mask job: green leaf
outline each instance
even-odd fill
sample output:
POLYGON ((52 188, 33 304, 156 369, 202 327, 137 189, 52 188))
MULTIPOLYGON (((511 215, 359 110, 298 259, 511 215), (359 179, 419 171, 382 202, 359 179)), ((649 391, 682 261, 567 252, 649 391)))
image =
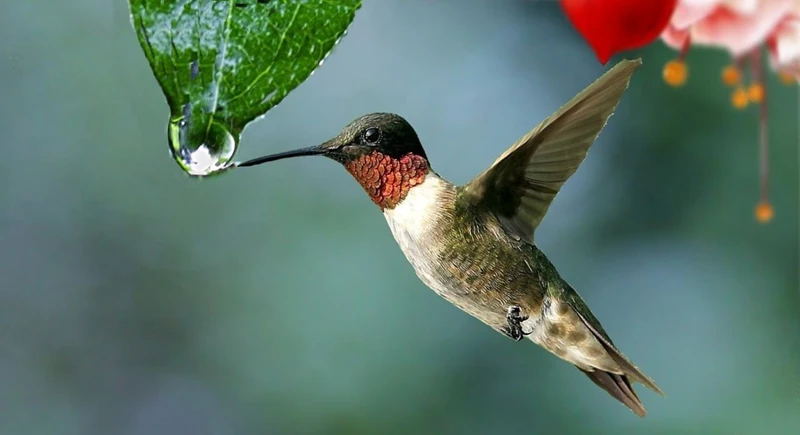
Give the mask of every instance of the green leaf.
POLYGON ((203 176, 225 169, 230 165, 244 127, 276 105, 312 74, 343 36, 361 5, 361 0, 129 0, 133 26, 145 54, 170 107, 168 135, 171 153, 182 168, 191 175, 203 176))

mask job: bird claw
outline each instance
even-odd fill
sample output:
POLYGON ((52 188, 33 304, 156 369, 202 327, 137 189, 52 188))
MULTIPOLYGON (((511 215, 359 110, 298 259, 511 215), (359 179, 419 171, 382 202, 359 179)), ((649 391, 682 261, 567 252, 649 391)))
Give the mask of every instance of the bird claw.
POLYGON ((511 338, 517 341, 521 341, 526 336, 533 332, 524 332, 521 323, 528 319, 530 317, 522 315, 520 307, 516 305, 513 305, 508 308, 506 317, 508 325, 508 327, 502 328, 502 332, 511 338))

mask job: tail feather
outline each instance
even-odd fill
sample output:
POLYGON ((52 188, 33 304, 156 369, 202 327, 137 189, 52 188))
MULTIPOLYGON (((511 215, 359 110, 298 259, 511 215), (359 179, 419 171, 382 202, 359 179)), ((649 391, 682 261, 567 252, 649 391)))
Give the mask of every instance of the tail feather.
POLYGON ((562 293, 548 300, 550 304, 544 304, 541 316, 531 326, 531 339, 563 359, 570 362, 587 375, 594 383, 630 409, 638 416, 644 417, 647 412, 631 384, 638 382, 663 396, 663 391, 646 375, 618 350, 600 324, 574 289, 567 287, 562 293), (587 341, 587 335, 592 338, 587 341))
POLYGON ((588 371, 578 367, 586 375, 598 386, 603 389, 634 412, 638 417, 644 417, 647 413, 642 403, 633 389, 627 376, 612 373, 596 369, 593 371, 588 371))
POLYGON ((664 397, 665 395, 662 390, 657 386, 653 380, 646 375, 620 352, 614 345, 604 332, 593 326, 583 315, 579 314, 583 322, 592 333, 600 342, 611 357, 623 371, 625 375, 631 378, 633 381, 638 382, 664 397))

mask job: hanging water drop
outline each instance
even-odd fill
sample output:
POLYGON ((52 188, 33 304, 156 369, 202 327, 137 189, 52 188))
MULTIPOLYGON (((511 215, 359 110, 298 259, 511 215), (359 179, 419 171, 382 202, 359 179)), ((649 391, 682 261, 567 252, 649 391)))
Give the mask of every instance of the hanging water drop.
POLYGON ((193 176, 208 176, 231 167, 232 159, 237 147, 237 134, 230 131, 226 127, 212 119, 207 125, 195 126, 190 122, 190 117, 184 115, 171 118, 168 130, 170 149, 172 155, 184 171, 193 176))

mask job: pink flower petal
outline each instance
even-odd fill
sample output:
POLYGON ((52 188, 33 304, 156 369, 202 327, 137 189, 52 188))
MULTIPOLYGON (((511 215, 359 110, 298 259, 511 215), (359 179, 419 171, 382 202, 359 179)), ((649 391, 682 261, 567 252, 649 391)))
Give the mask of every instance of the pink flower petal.
POLYGON ((685 0, 679 2, 675 10, 671 19, 671 25, 680 30, 687 29, 710 14, 719 4, 721 0, 693 0, 689 1, 685 0))
POLYGON ((689 30, 679 30, 675 28, 671 25, 668 25, 666 29, 662 32, 661 37, 665 44, 674 49, 680 51, 683 47, 689 37, 689 30))
POLYGON ((781 24, 775 33, 774 40, 776 63, 779 65, 787 64, 800 61, 800 17, 788 20, 781 24))
POLYGON ((771 0, 723 0, 722 3, 738 14, 746 15, 754 13, 761 4, 771 0))
POLYGON ((790 15, 795 5, 795 0, 762 0, 757 11, 749 15, 740 15, 725 7, 720 7, 692 27, 690 31, 692 42, 697 44, 718 46, 726 48, 734 56, 740 56, 766 41, 777 25, 790 15))

